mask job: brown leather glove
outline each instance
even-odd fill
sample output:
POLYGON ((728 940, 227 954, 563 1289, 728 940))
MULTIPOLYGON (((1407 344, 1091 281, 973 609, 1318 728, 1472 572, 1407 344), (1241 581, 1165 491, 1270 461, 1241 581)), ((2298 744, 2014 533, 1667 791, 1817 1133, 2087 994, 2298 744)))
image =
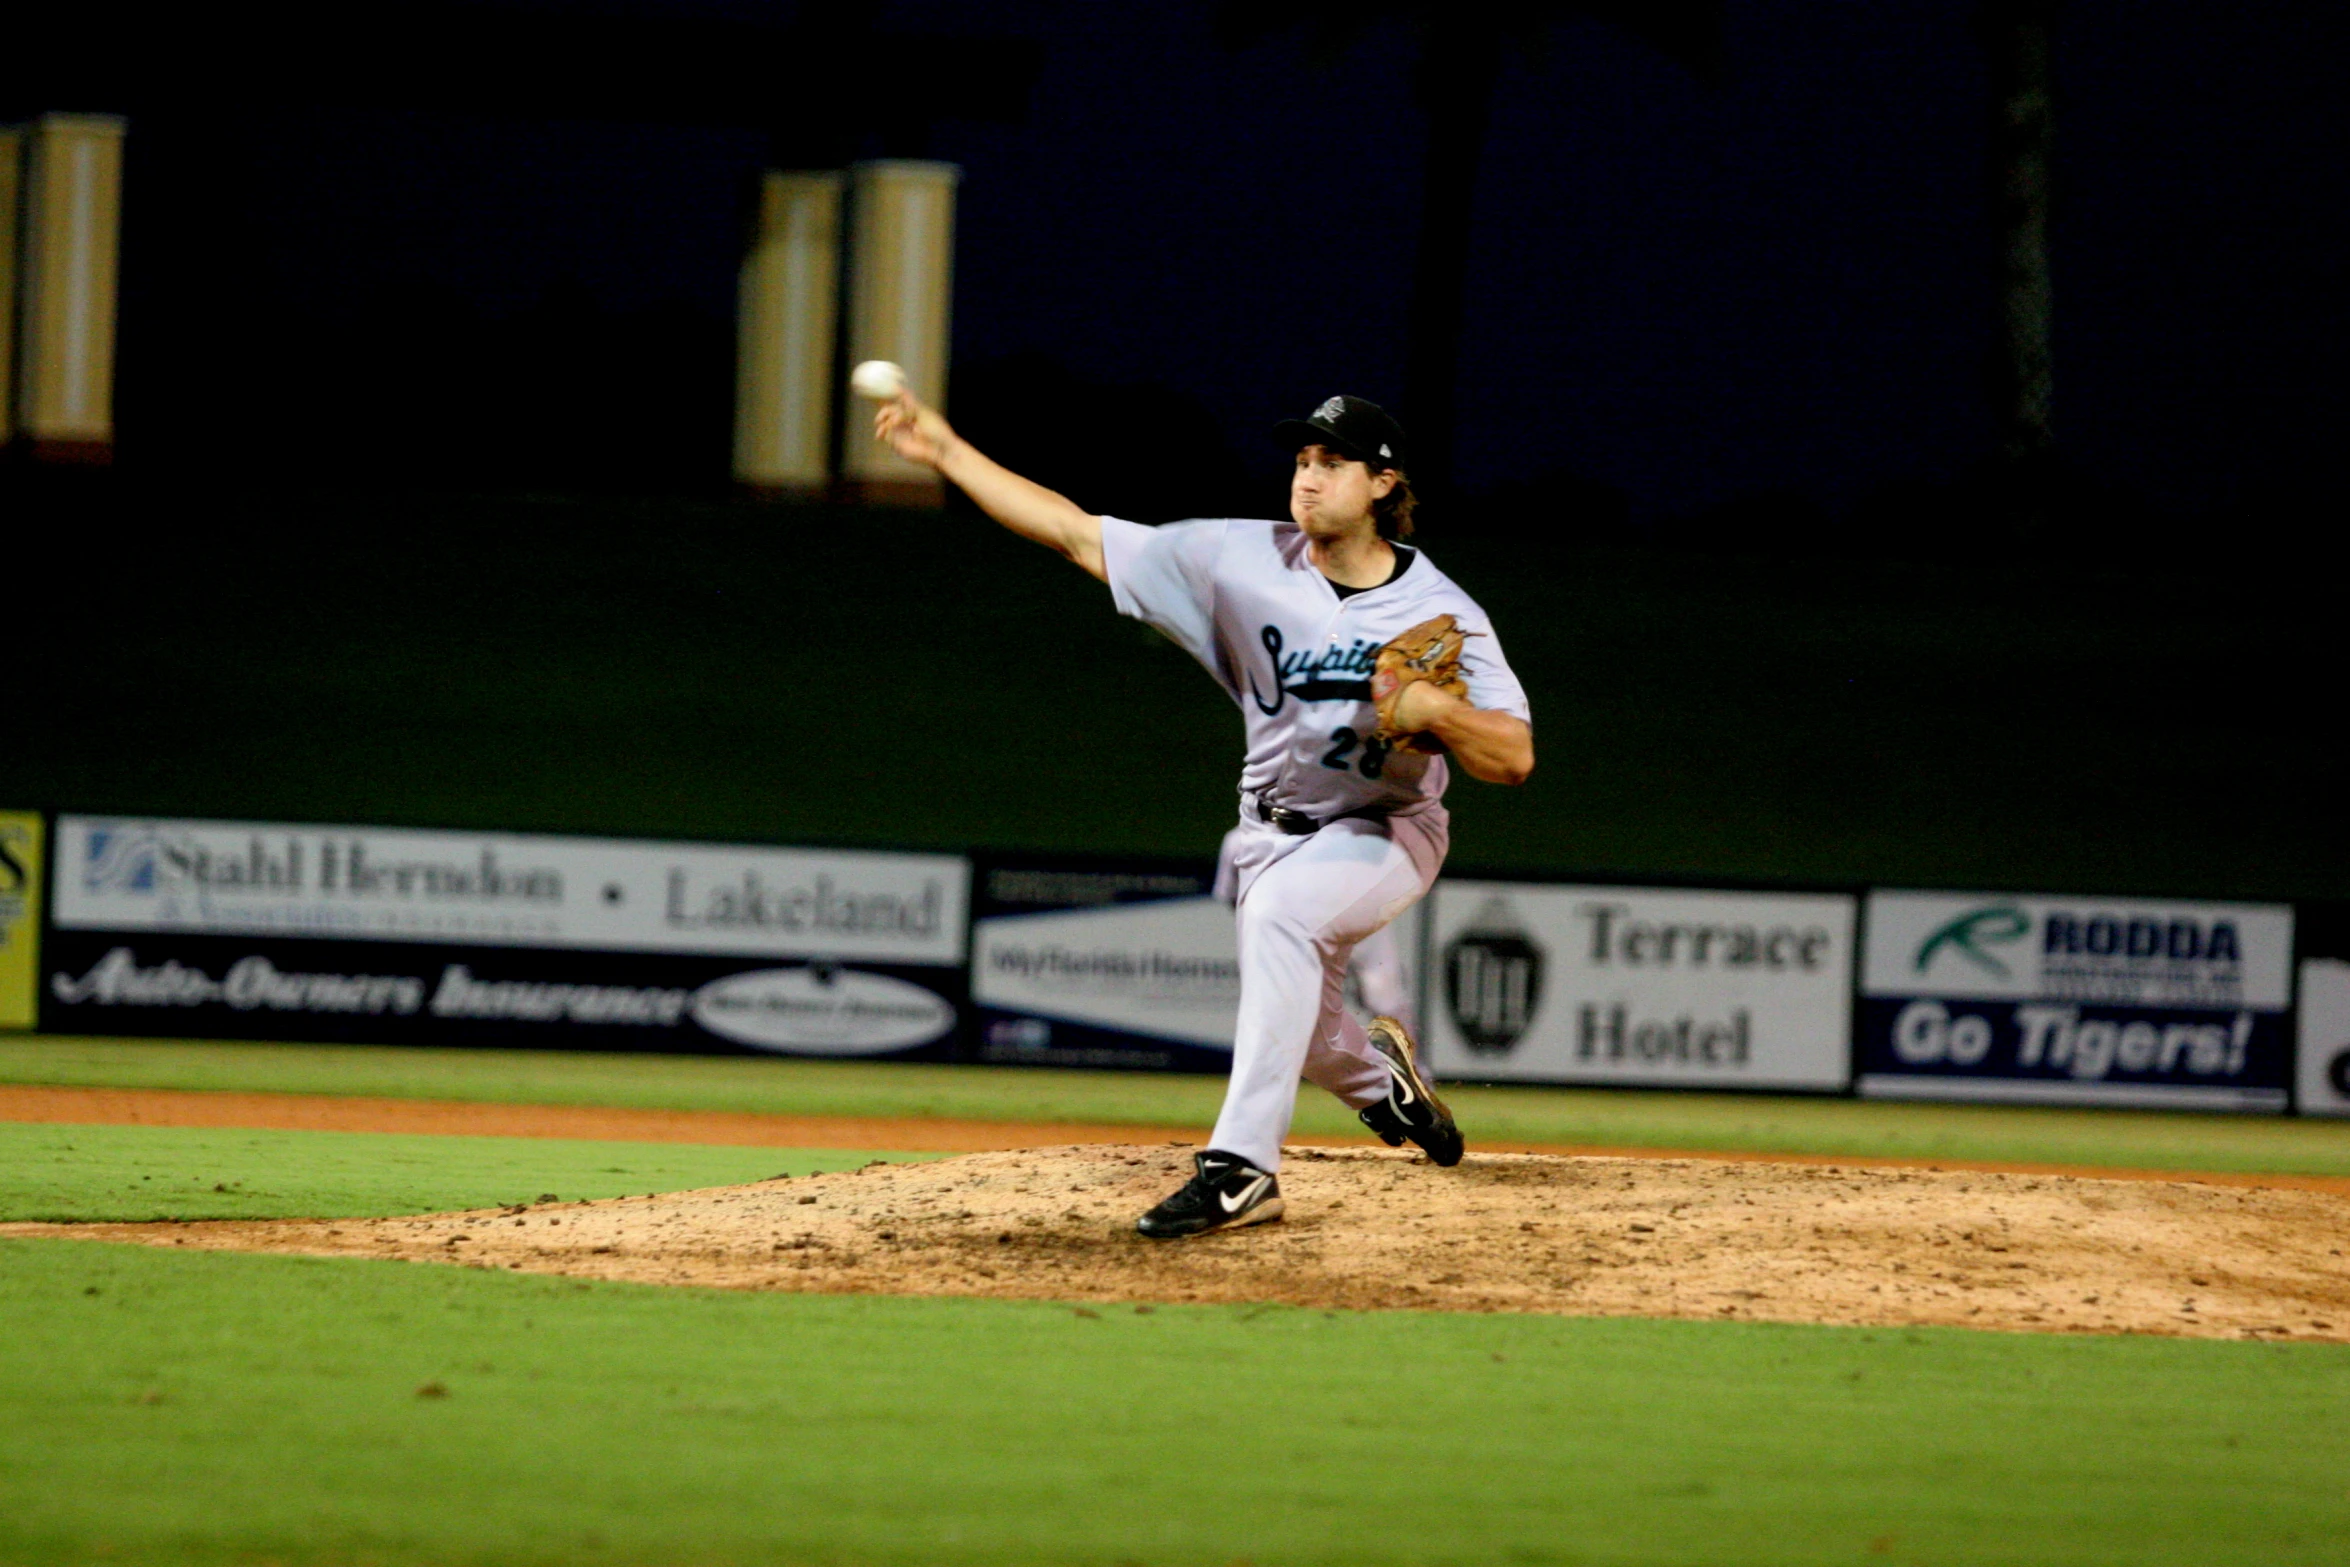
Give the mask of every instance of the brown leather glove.
POLYGON ((1392 746, 1406 746, 1432 755, 1444 751, 1442 743, 1423 733, 1406 735, 1396 725, 1396 707, 1405 688, 1424 680, 1463 700, 1469 693, 1460 662, 1468 633, 1449 612, 1421 622, 1389 641, 1377 655, 1370 686, 1379 721, 1373 737, 1392 746))

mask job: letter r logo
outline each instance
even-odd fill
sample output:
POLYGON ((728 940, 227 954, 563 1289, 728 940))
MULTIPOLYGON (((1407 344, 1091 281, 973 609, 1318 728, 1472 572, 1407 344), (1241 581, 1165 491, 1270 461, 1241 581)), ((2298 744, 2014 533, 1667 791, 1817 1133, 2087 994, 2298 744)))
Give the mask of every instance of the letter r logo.
POLYGON ((1926 972, 1938 954, 1947 947, 1977 967, 2002 978, 2010 977, 2010 968, 1995 955, 1982 949, 1987 945, 2002 945, 2019 940, 2030 931, 2030 918, 2020 909, 2007 903, 1975 909, 1950 920, 1928 936, 1918 949, 1914 962, 1915 971, 1926 972))

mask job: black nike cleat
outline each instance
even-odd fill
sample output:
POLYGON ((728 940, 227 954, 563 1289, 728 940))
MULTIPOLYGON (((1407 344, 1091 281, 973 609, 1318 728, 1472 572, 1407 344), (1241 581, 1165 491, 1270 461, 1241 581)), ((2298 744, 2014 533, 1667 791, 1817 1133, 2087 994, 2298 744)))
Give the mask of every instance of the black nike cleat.
POLYGON ((1195 1155, 1197 1172, 1183 1187, 1140 1218, 1136 1226, 1141 1234, 1156 1239, 1175 1239, 1282 1218, 1284 1206, 1275 1175, 1256 1168, 1238 1156, 1209 1149, 1195 1155))
POLYGON ((1393 1017, 1379 1016, 1369 1026, 1369 1041, 1388 1062, 1393 1073, 1389 1097, 1358 1112, 1360 1120, 1389 1146, 1400 1147, 1407 1139, 1422 1148, 1434 1164, 1447 1167, 1458 1165, 1465 1151, 1465 1141, 1447 1107, 1435 1094, 1417 1064, 1416 1046, 1405 1026, 1393 1017))

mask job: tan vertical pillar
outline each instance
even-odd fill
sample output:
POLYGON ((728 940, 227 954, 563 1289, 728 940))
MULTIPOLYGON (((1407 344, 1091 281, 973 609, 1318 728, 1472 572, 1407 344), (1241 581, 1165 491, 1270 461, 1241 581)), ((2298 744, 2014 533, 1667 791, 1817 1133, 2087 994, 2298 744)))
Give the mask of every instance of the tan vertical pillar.
POLYGON ((24 137, 20 126, 0 126, 0 448, 4 448, 13 440, 15 403, 14 389, 16 308, 19 272, 19 241, 24 137))
MULTIPOLYGON (((924 401, 943 407, 949 345, 955 196, 961 170, 952 164, 901 160, 858 163, 852 171, 847 334, 849 363, 875 359, 894 361, 905 370, 909 387, 924 401)), ((901 504, 940 504, 944 489, 936 474, 900 459, 856 430, 844 441, 842 466, 848 489, 859 498, 901 504)))
POLYGON ((111 459, 114 436, 112 409, 124 121, 112 116, 45 114, 29 127, 25 175, 17 428, 39 458, 104 462, 111 459))
POLYGON ((734 474, 738 482, 767 489, 821 491, 830 479, 832 388, 838 322, 840 220, 845 179, 839 172, 787 173, 770 171, 763 176, 755 230, 740 277, 734 474))

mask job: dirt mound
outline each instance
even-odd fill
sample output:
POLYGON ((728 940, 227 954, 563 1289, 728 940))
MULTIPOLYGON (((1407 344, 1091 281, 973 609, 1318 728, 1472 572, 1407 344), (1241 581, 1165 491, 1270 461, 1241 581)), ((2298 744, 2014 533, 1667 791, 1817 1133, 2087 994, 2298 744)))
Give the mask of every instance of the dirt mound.
POLYGON ((1411 1154, 1293 1149, 1281 1177, 1290 1215, 1284 1222, 1170 1245, 1137 1237, 1132 1218, 1190 1173, 1186 1147, 1082 1146, 992 1153, 687 1193, 401 1219, 2 1227, 5 1231, 209 1248, 426 1260, 640 1282, 804 1291, 991 1296, 1103 1302, 1280 1302, 1313 1307, 1439 1309, 2350 1340, 2350 1201, 2334 1193, 1994 1173, 1492 1154, 1443 1172, 1411 1154))

